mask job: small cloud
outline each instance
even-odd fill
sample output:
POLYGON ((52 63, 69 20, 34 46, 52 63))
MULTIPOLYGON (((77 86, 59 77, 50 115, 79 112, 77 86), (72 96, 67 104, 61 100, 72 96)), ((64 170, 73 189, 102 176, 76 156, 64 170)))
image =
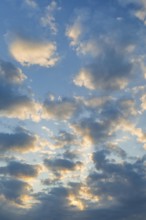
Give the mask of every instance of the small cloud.
POLYGON ((77 162, 75 163, 70 160, 66 159, 59 158, 55 159, 45 159, 44 161, 44 165, 49 169, 53 171, 61 171, 70 170, 74 170, 79 166, 81 166, 81 162, 77 162))
POLYGON ((25 0, 25 3, 29 6, 33 8, 36 8, 37 6, 37 4, 35 0, 25 0))
POLYGON ((55 12, 59 10, 60 10, 60 6, 59 8, 57 4, 55 1, 53 1, 46 7, 46 11, 44 16, 42 17, 41 18, 41 22, 42 26, 47 27, 50 29, 52 34, 57 34, 58 28, 57 30, 57 25, 55 17, 55 12))
POLYGON ((69 39, 70 37, 71 42, 71 46, 76 46, 77 46, 77 48, 80 43, 80 41, 85 33, 86 32, 85 23, 88 19, 89 18, 89 14, 88 10, 84 9, 82 9, 77 11, 76 12, 75 17, 72 23, 73 24, 68 25, 66 29, 66 35, 69 39))
POLYGON ((20 68, 15 67, 12 63, 1 60, 0 61, 0 79, 6 83, 15 84, 19 84, 23 82, 27 77, 24 74, 20 68))
POLYGON ((18 38, 11 42, 11 43, 9 47, 10 52, 14 59, 21 63, 22 65, 27 66, 33 65, 37 65, 45 67, 51 67, 55 65, 59 59, 59 57, 56 52, 56 44, 53 42, 40 42, 30 41, 18 38))

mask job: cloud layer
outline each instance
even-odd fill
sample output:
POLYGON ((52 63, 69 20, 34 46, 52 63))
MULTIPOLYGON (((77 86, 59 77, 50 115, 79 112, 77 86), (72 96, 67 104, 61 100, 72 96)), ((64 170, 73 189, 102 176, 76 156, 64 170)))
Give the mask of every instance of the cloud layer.
POLYGON ((97 219, 104 220, 144 220, 146 216, 145 208, 146 204, 146 152, 146 131, 145 127, 146 107, 146 76, 145 35, 146 5, 144 0, 114 0, 104 1, 100 0, 68 1, 50 1, 24 0, 4 3, 0 2, 1 19, 0 40, 1 55, 0 60, 0 160, 0 220, 7 220, 93 220, 97 219))

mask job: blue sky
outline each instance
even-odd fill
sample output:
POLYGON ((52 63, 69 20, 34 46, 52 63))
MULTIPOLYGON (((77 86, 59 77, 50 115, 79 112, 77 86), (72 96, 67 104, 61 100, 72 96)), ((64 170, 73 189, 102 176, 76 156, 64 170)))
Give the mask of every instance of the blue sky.
POLYGON ((7 220, 86 220, 112 220, 116 219, 123 220, 142 220, 146 218, 145 206, 146 202, 146 129, 145 125, 146 111, 146 18, 146 0, 51 0, 1 0, 0 6, 0 143, 0 220, 7 220))

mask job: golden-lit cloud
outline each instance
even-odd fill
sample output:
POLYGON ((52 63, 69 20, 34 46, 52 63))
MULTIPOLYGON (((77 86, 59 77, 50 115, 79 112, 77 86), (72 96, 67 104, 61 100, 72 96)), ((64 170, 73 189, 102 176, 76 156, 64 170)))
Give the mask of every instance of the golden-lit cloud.
POLYGON ((68 198, 69 202, 69 205, 73 206, 74 207, 75 207, 80 210, 84 210, 86 206, 85 205, 82 200, 81 200, 78 198, 73 194, 69 194, 68 198))
POLYGON ((14 39, 9 46, 9 48, 10 52, 14 59, 21 63, 22 65, 26 66, 35 65, 39 65, 45 67, 50 67, 55 65, 59 59, 59 55, 58 57, 56 50, 57 50, 56 44, 53 42, 41 42, 29 41, 24 39, 18 38, 14 39))

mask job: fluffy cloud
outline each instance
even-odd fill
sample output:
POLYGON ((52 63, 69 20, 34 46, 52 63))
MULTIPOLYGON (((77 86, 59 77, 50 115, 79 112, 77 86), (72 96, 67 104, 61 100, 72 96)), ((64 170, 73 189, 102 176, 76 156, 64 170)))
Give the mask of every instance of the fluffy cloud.
MULTIPOLYGON (((146 171, 145 167, 146 161, 145 151, 141 148, 146 146, 146 137, 144 123, 146 105, 145 84, 142 73, 145 69, 144 63, 145 57, 138 54, 145 51, 143 37, 145 32, 143 22, 138 21, 132 13, 142 9, 145 1, 130 0, 132 7, 119 6, 119 1, 85 1, 70 1, 59 1, 62 5, 62 12, 60 26, 64 23, 63 30, 66 26, 66 35, 70 40, 70 46, 74 48, 78 56, 70 51, 61 32, 59 37, 51 35, 59 41, 59 45, 64 48, 67 55, 60 66, 64 73, 62 77, 72 77, 72 70, 68 68, 71 54, 72 61, 78 65, 73 68, 81 68, 73 79, 76 86, 72 85, 70 93, 76 94, 76 96, 60 98, 60 88, 55 88, 54 92, 59 98, 55 99, 52 95, 41 104, 35 101, 28 91, 24 83, 27 78, 23 72, 12 64, 4 61, 0 61, 0 116, 6 116, 2 120, 0 134, 0 150, 1 154, 0 175, 0 220, 40 220, 44 219, 57 220, 86 220, 90 219, 111 220, 115 219, 122 220, 142 220, 146 218, 146 189, 146 171), (25 125, 47 139, 44 146, 42 138, 21 127, 9 133, 7 130, 11 128, 13 122, 25 125), (76 11, 71 22, 70 18, 72 11, 76 11), (13 119, 30 119, 25 121, 20 121, 13 119), (71 23, 66 25, 66 20, 71 23), (38 121, 37 124, 30 120, 38 121), (81 9, 81 5, 87 8, 81 9), (78 5, 80 9, 76 9, 78 5), (33 152, 36 148, 37 152, 33 152)), ((56 44, 52 44, 51 51, 48 56, 49 42, 42 43, 29 41, 22 39, 15 39, 10 45, 10 51, 14 58, 22 64, 25 71, 26 66, 35 64, 47 67, 55 65, 56 61, 52 65, 52 56, 58 59, 56 52, 56 44)), ((39 20, 42 15, 41 24, 33 34, 37 36, 39 34, 42 38, 47 34, 56 34, 58 27, 54 16, 59 6, 54 0, 46 7, 47 2, 43 2, 24 0, 29 6, 34 7, 34 3, 38 2, 39 6, 37 16, 34 11, 29 11, 28 21, 32 15, 39 20), (46 10, 43 16, 44 7, 46 10), (46 31, 42 34, 41 30, 46 31)), ((58 81, 58 74, 48 82, 48 89, 51 89, 53 85, 49 88, 50 83, 58 81)), ((40 92, 39 87, 37 92, 38 98, 44 100, 40 92)), ((43 84, 45 79, 39 78, 43 75, 39 73, 37 80, 41 79, 43 84)), ((141 21, 146 14, 141 14, 141 21)), ((27 30, 34 23, 26 26, 27 30)), ((66 82, 63 78, 60 83, 66 82)), ((47 72, 47 69, 41 70, 47 72)), ((32 87, 38 86, 32 84, 32 87)))
POLYGON ((81 137, 84 146, 88 146, 94 144, 96 144, 95 145, 104 141, 104 142, 109 138, 111 137, 109 125, 108 127, 107 124, 103 122, 99 122, 90 118, 84 118, 78 123, 73 124, 72 127, 75 133, 81 137))
POLYGON ((70 160, 66 159, 59 158, 57 159, 45 159, 44 162, 45 165, 48 169, 56 171, 65 170, 73 170, 78 166, 82 164, 79 162, 75 163, 70 160))
POLYGON ((74 81, 75 84, 79 86, 83 86, 91 90, 96 90, 100 89, 109 90, 123 89, 127 85, 129 80, 132 76, 131 72, 132 68, 132 63, 125 58, 125 54, 115 50, 114 48, 108 48, 108 46, 100 57, 97 57, 96 61, 92 64, 91 64, 86 67, 81 69, 79 73, 75 76, 74 81))
POLYGON ((35 148, 37 144, 38 137, 32 134, 28 131, 25 129, 18 127, 14 133, 0 133, 0 151, 1 153, 9 151, 13 151, 24 152, 31 150, 35 148))
POLYGON ((56 44, 53 42, 40 42, 30 41, 23 39, 18 38, 11 42, 9 49, 11 54, 14 58, 15 59, 23 65, 25 66, 35 65, 39 65, 45 67, 50 67, 55 65, 59 59, 59 57, 56 52, 56 44))
POLYGON ((64 98, 56 100, 54 99, 51 100, 50 98, 45 100, 43 108, 43 113, 42 117, 50 119, 54 119, 65 120, 69 119, 74 114, 77 109, 77 104, 74 99, 64 98))
MULTIPOLYGON (((145 157, 137 160, 133 163, 128 162, 118 163, 113 159, 109 158, 110 153, 106 150, 102 150, 94 153, 93 156, 93 161, 95 164, 97 172, 89 176, 89 184, 92 190, 93 194, 101 195, 103 199, 107 201, 107 203, 109 199, 110 210, 112 210, 112 206, 116 206, 119 211, 119 218, 122 219, 125 217, 125 219, 129 219, 129 216, 132 216, 133 211, 133 207, 136 207, 135 214, 140 220, 141 219, 145 216, 145 212, 143 208, 143 204, 140 201, 146 202, 146 194, 144 189, 145 181, 145 169, 144 165, 145 161, 145 157), (137 204, 137 198, 140 203, 137 204), (126 207, 129 209, 125 209, 126 207), (143 210, 141 214, 141 210, 143 210), (143 217, 139 217, 142 215, 143 217), (124 209, 126 210, 123 212, 124 209)), ((114 217, 114 212, 113 215, 114 217)))
POLYGON ((26 77, 22 71, 9 62, 4 61, 0 59, 0 116, 3 117, 13 118, 26 119, 32 119, 37 122, 40 118, 39 112, 41 107, 41 105, 33 100, 27 93, 24 88, 23 83, 26 78, 26 77))
POLYGON ((4 175, 9 175, 14 177, 23 178, 33 178, 38 176, 39 170, 39 166, 31 165, 23 162, 15 161, 9 161, 9 163, 5 166, 0 167, 0 173, 4 175))
POLYGON ((0 184, 1 185, 0 190, 0 194, 4 196, 6 199, 14 202, 20 205, 23 204, 23 200, 24 196, 29 194, 31 189, 31 188, 28 183, 26 183, 20 180, 18 180, 7 178, 9 179, 1 179, 0 184))

